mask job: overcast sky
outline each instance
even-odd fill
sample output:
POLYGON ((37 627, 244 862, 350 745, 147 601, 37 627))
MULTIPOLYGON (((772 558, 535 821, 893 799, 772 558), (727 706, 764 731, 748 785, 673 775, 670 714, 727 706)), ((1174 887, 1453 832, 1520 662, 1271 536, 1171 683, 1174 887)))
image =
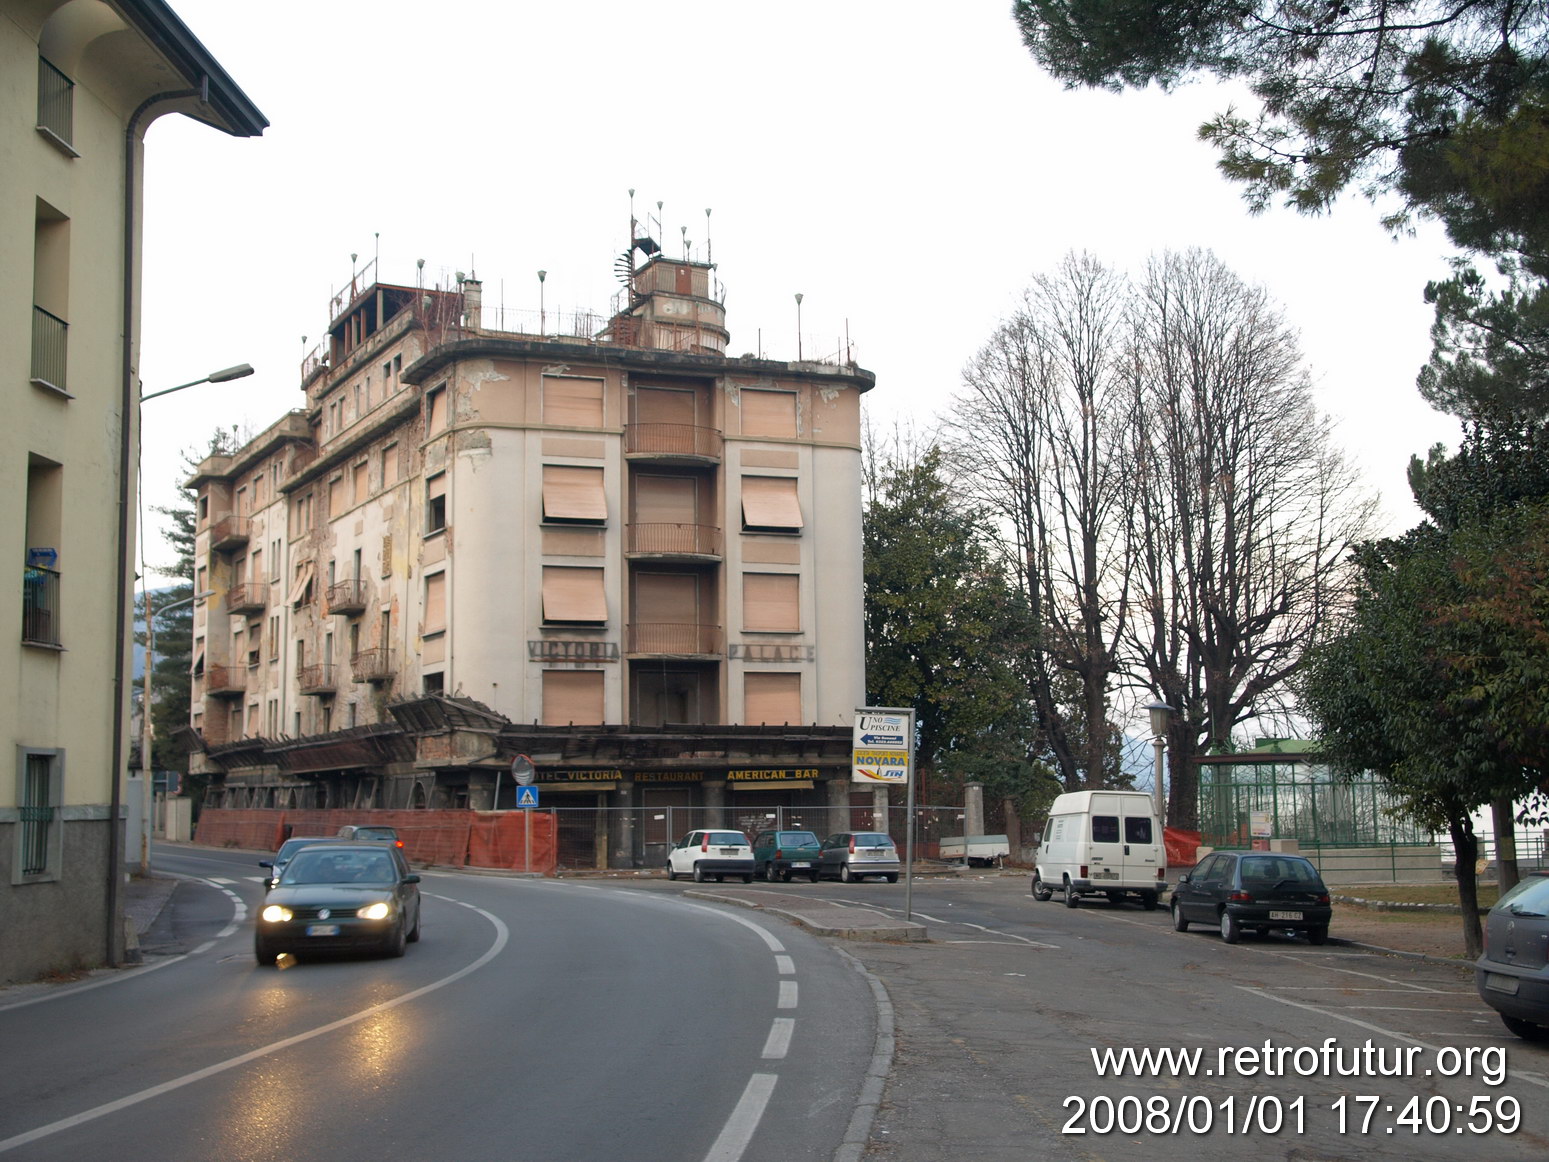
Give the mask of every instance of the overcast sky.
MULTIPOLYGON (((1006 0, 952 6, 852 0, 749 5, 683 0, 666 7, 598 0, 583 4, 274 0, 258 9, 221 0, 172 0, 174 8, 273 124, 261 139, 234 139, 179 117, 162 118, 148 132, 142 374, 147 393, 244 361, 259 369, 252 379, 194 388, 144 405, 147 503, 171 504, 183 449, 205 446, 216 426, 258 430, 301 403, 299 361, 326 331, 330 296, 379 251, 382 280, 413 284, 421 257, 427 286, 472 270, 483 280, 486 307, 538 309, 538 269, 546 269, 545 307, 606 311, 617 286, 612 267, 626 243, 631 186, 640 216, 661 200, 665 249, 679 254, 684 225, 696 259, 710 246, 726 289, 732 351, 795 359, 799 291, 804 354, 828 354, 848 335, 858 362, 878 376, 865 404, 873 420, 927 423, 957 391, 961 369, 1036 275, 1078 249, 1132 274, 1162 250, 1202 246, 1278 299, 1301 334, 1320 402, 1383 502, 1393 532, 1417 521, 1403 478, 1409 455, 1457 438, 1457 423, 1428 409, 1413 384, 1429 348, 1424 282, 1445 275, 1446 243, 1434 229, 1395 242, 1380 229, 1377 210, 1353 198, 1317 220, 1277 211, 1251 217, 1194 132, 1231 95, 1205 84, 1172 95, 1066 92, 1041 72, 1020 43, 1006 0)), ((152 539, 152 563, 171 560, 152 539)))

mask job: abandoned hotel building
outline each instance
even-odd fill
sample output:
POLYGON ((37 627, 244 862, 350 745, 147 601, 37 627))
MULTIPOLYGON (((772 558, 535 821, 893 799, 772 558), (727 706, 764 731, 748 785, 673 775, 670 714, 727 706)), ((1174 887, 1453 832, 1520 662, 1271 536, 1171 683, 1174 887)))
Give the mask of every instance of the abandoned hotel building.
POLYGON ((334 300, 328 338, 302 366, 305 401, 232 454, 207 457, 190 480, 197 506, 191 769, 210 776, 209 806, 504 809, 515 805, 512 759, 530 755, 544 807, 593 807, 559 832, 561 866, 658 867, 674 834, 698 825, 760 828, 781 807, 822 831, 867 825, 874 796, 850 789, 850 723, 865 694, 862 585, 860 397, 875 380, 847 356, 789 362, 729 353, 723 298, 712 263, 668 258, 640 238, 619 264, 624 284, 609 316, 571 315, 555 329, 536 311, 537 332, 487 327, 480 282, 461 276, 445 290, 379 283, 369 269, 334 300))

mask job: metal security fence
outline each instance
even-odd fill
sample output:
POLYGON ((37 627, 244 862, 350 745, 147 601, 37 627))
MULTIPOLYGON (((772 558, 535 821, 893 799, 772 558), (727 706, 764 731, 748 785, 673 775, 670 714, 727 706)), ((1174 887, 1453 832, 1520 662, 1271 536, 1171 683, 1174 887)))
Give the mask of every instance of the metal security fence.
POLYGON ((1247 847, 1251 844, 1253 816, 1260 812, 1268 814, 1271 836, 1315 847, 1365 847, 1396 844, 1431 845, 1431 834, 1395 812, 1400 800, 1375 778, 1348 780, 1334 777, 1326 766, 1289 758, 1278 761, 1201 761, 1199 769, 1199 818, 1202 844, 1217 847, 1247 847))

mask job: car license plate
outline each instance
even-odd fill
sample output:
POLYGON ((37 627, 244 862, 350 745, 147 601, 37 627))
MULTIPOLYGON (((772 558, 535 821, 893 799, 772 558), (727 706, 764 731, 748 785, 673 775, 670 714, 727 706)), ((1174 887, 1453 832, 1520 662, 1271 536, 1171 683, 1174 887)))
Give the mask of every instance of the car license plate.
POLYGON ((1114 879, 1119 878, 1119 874, 1115 869, 1099 869, 1095 874, 1093 878, 1114 879))
POLYGON ((1500 974, 1487 972, 1485 978, 1485 988, 1513 995, 1518 993, 1520 982, 1517 978, 1507 976, 1500 974))
POLYGON ((310 937, 335 936, 340 935, 340 926, 335 924, 313 924, 306 927, 306 935, 310 937))
POLYGON ((790 866, 793 868, 809 868, 811 865, 809 861, 800 861, 798 862, 792 862, 790 866))
POLYGON ((1269 914, 1269 919, 1273 921, 1298 921, 1303 920, 1304 916, 1302 911, 1276 911, 1272 910, 1269 914))
POLYGON ((732 856, 737 854, 737 848, 733 847, 720 847, 720 853, 725 856, 732 856))

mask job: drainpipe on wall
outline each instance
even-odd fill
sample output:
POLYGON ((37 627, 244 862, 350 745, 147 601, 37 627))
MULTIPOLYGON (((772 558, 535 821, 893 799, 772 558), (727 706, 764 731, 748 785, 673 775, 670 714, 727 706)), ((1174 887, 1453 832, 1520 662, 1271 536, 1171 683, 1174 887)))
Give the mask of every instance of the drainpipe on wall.
POLYGON ((121 424, 118 491, 115 647, 112 687, 114 694, 108 864, 107 872, 105 952, 108 966, 122 965, 125 933, 120 903, 124 847, 119 815, 122 809, 122 780, 127 769, 125 749, 125 672, 128 654, 130 574, 134 571, 130 539, 130 472, 138 435, 136 386, 134 377, 135 239, 136 146, 142 117, 157 103, 195 96, 208 102, 208 77, 201 79, 201 88, 169 91, 150 96, 137 107, 125 127, 123 215, 121 424))

